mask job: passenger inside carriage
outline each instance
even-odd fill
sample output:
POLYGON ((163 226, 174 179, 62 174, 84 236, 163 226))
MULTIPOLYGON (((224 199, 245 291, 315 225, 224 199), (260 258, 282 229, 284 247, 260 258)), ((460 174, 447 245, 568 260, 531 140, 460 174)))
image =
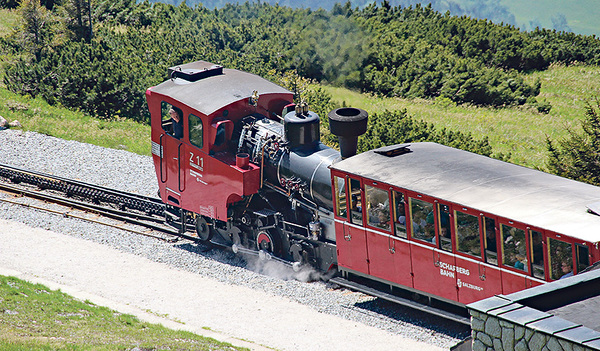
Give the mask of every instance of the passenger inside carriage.
POLYGON ((501 225, 502 234, 503 256, 503 264, 506 266, 512 267, 526 272, 528 266, 527 261, 525 233, 524 229, 517 228, 504 224, 501 225))
POLYGON ((571 276, 573 276, 573 272, 572 263, 571 259, 568 259, 568 258, 564 260, 561 265, 561 272, 562 274, 559 279, 567 278, 571 276))
POLYGON ((389 195, 387 191, 367 185, 365 188, 368 200, 368 210, 367 212, 368 224, 386 230, 390 230, 390 218, 389 195))

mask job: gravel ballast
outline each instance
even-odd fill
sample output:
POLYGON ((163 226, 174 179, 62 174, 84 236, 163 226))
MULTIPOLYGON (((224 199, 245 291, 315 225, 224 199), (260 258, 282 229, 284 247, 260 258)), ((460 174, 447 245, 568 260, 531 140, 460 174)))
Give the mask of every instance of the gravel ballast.
MULTIPOLYGON (((159 264, 167 269, 179 271, 183 274, 191 274, 198 279, 212 280, 223 289, 246 289, 265 297, 265 304, 270 298, 283 299, 301 305, 308 310, 379 330, 395 341, 404 338, 435 347, 448 348, 467 335, 464 329, 457 329, 438 319, 422 315, 408 309, 393 307, 363 294, 341 289, 333 289, 327 284, 320 282, 307 283, 289 269, 272 262, 245 260, 228 252, 185 241, 167 243, 151 238, 143 237, 113 228, 0 202, 0 218, 25 224, 31 227, 50 230, 65 235, 103 245, 122 254, 133 254, 138 258, 159 264)), ((0 131, 0 163, 57 175, 94 184, 149 196, 156 196, 157 181, 151 157, 137 155, 126 151, 109 149, 74 141, 68 141, 36 133, 13 130, 0 131)), ((302 350, 306 348, 295 343, 289 346, 283 342, 264 343, 259 337, 247 339, 253 341, 261 340, 262 345, 289 350, 302 350)), ((320 328, 324 336, 332 332, 326 328, 320 328)), ((220 305, 211 305, 209 309, 218 309, 220 305)), ((246 293, 238 298, 243 299, 251 294, 246 293)), ((159 300, 165 296, 154 296, 159 300)), ((3 256, 8 252, 2 251, 3 256)))

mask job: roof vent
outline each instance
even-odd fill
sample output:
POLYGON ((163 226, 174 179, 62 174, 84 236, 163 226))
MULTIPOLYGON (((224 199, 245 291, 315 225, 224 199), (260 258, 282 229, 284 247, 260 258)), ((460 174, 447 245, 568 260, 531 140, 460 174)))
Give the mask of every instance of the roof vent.
POLYGON ((595 214, 596 215, 600 215, 600 202, 596 202, 586 206, 589 213, 595 214))
POLYGON ((183 69, 179 66, 171 67, 168 70, 169 78, 172 79, 179 78, 183 79, 187 81, 193 82, 210 77, 223 74, 223 66, 218 65, 214 65, 203 69, 183 69))
POLYGON ((410 144, 398 144, 400 145, 395 145, 382 147, 374 150, 375 153, 385 156, 389 157, 393 157, 401 155, 412 152, 409 148, 410 144))

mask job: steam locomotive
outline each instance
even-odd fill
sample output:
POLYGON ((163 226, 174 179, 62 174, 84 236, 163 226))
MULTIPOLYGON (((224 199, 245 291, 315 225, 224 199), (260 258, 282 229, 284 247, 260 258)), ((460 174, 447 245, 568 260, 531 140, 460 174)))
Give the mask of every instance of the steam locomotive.
POLYGON ((333 110, 328 115, 330 130, 340 141, 340 152, 320 143, 320 117, 302 103, 293 103, 293 93, 256 75, 201 61, 168 68, 169 79, 146 92, 152 127, 152 151, 161 198, 185 228, 188 222, 193 223, 200 240, 230 246, 234 252, 252 251, 299 265, 310 265, 322 271, 335 271, 347 278, 357 277, 381 283, 390 288, 402 288, 460 305, 502 293, 509 293, 580 272, 600 259, 600 189, 595 187, 433 143, 390 146, 356 155, 357 138, 366 131, 368 116, 364 110, 346 107, 333 110))

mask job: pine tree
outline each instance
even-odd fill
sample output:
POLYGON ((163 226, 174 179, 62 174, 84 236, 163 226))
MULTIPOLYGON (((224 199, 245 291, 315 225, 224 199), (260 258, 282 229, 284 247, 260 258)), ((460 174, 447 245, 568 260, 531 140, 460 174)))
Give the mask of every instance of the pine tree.
POLYGON ((44 52, 50 45, 53 34, 52 25, 53 27, 53 19, 52 15, 45 7, 41 5, 39 0, 23 0, 18 10, 22 18, 21 27, 16 33, 16 40, 21 43, 22 47, 34 56, 37 63, 41 60, 44 52))
POLYGON ((586 107, 585 118, 581 123, 582 131, 568 129, 569 137, 555 143, 547 137, 547 148, 550 154, 548 164, 549 171, 561 176, 596 185, 600 185, 600 99, 596 98, 594 103, 589 102, 586 107))

